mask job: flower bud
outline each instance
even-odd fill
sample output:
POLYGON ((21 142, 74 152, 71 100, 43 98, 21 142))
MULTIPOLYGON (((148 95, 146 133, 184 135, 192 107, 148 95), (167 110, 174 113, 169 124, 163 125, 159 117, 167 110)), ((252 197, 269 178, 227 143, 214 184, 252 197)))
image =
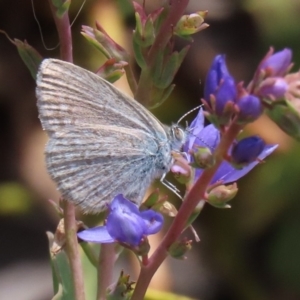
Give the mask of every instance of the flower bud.
POLYGON ((185 237, 183 240, 174 242, 169 248, 168 251, 169 255, 177 259, 186 259, 185 255, 187 251, 191 250, 192 246, 192 240, 187 240, 185 237))
POLYGON ((270 77, 262 81, 257 92, 259 96, 268 98, 273 100, 282 99, 287 91, 288 89, 288 85, 285 79, 284 78, 276 77, 270 77))
POLYGON ((177 214, 178 212, 176 208, 173 204, 168 201, 164 201, 163 203, 160 203, 153 207, 153 210, 157 211, 159 210, 163 215, 174 218, 177 214))
POLYGON ((203 147, 199 146, 195 149, 197 150, 191 150, 191 154, 194 159, 194 162, 190 164, 192 167, 199 168, 203 169, 208 168, 213 166, 215 162, 215 158, 212 153, 210 149, 207 147, 203 147))
POLYGON ((157 189, 151 193, 146 200, 142 203, 140 207, 140 211, 147 209, 151 209, 159 200, 159 189, 157 189))
POLYGON ((271 50, 270 54, 272 55, 266 57, 262 62, 260 66, 259 67, 260 70, 265 72, 268 77, 277 77, 285 75, 291 66, 292 52, 290 49, 286 48, 281 51, 271 54, 272 52, 271 50))
POLYGON ((191 180, 191 173, 185 173, 184 174, 185 170, 179 166, 173 166, 172 169, 173 175, 176 180, 180 183, 182 184, 186 184, 190 182, 191 180))
POLYGON ((255 96, 249 94, 239 99, 238 98, 237 106, 239 110, 238 115, 238 122, 243 123, 251 122, 257 119, 262 113, 263 108, 260 99, 255 96))
POLYGON ((136 28, 134 32, 134 37, 133 35, 134 40, 137 44, 144 48, 151 46, 153 43, 155 38, 155 34, 153 22, 150 18, 147 18, 147 19, 144 25, 142 22, 141 17, 136 11, 135 18, 136 16, 136 28))
POLYGON ((225 80, 225 78, 230 78, 233 80, 232 76, 229 73, 226 64, 225 59, 225 55, 217 55, 215 58, 207 75, 204 90, 204 99, 208 102, 209 102, 211 94, 215 94, 220 85, 221 82, 225 80))
POLYGON ((128 65, 128 63, 123 61, 116 62, 116 59, 114 58, 110 58, 112 59, 109 59, 100 67, 96 73, 98 75, 102 77, 108 81, 112 83, 116 81, 121 78, 124 73, 125 73, 124 68, 124 67, 128 65))
POLYGON ((234 79, 231 77, 225 77, 223 81, 223 82, 220 83, 220 88, 216 91, 215 96, 216 102, 216 106, 215 110, 218 115, 221 116, 224 112, 227 104, 230 102, 234 103, 235 102, 236 94, 236 89, 234 79))
POLYGON ((234 104, 236 101, 237 91, 234 79, 229 73, 225 61, 225 56, 223 55, 216 56, 210 69, 207 76, 204 89, 204 99, 203 103, 207 109, 207 116, 210 121, 218 127, 221 125, 227 124, 230 120, 234 112, 234 104))
POLYGON ((191 167, 186 160, 186 159, 181 156, 174 153, 173 158, 174 156, 175 161, 171 168, 171 171, 178 182, 185 184, 189 183, 192 179, 193 174, 192 173, 191 167))
POLYGON ((269 98, 271 101, 276 100, 282 98, 285 93, 287 89, 286 79, 284 77, 292 67, 291 58, 292 60, 292 51, 287 48, 274 54, 273 48, 270 49, 257 68, 254 76, 252 81, 248 86, 248 90, 259 97, 269 98))
POLYGON ((165 216, 174 217, 177 215, 177 210, 175 206, 171 203, 167 201, 168 197, 167 195, 163 196, 164 197, 159 198, 159 190, 157 189, 152 193, 151 193, 149 197, 142 203, 140 207, 140 211, 142 211, 150 209, 156 212, 159 212, 165 216))
POLYGON ((108 287, 107 292, 106 299, 111 300, 120 300, 129 299, 131 293, 133 289, 132 284, 133 286, 134 282, 130 281, 130 277, 129 275, 125 275, 123 271, 121 271, 120 275, 117 282, 108 287))
POLYGON ((135 10, 136 26, 134 33, 133 39, 134 43, 135 43, 143 48, 146 48, 152 45, 155 39, 155 27, 154 23, 163 10, 163 8, 161 7, 153 12, 147 15, 145 11, 143 6, 138 3, 133 1, 133 5, 135 10))
POLYGON ((127 61, 129 60, 128 55, 124 48, 123 48, 118 44, 111 38, 100 24, 96 22, 96 28, 92 28, 88 26, 82 26, 82 29, 81 34, 98 50, 108 59, 113 58, 118 62, 121 61, 127 61))
POLYGON ((236 195, 238 191, 238 189, 236 183, 234 183, 230 185, 220 185, 212 189, 208 194, 207 198, 207 202, 211 205, 218 208, 230 208, 231 206, 227 204, 227 202, 233 199, 236 195))
POLYGON ((205 23, 204 22, 204 17, 206 17, 207 13, 207 11, 198 11, 200 12, 189 14, 191 15, 183 15, 178 22, 174 29, 174 34, 184 38, 196 33, 208 27, 209 25, 205 23))
POLYGON ((265 143, 260 137, 256 136, 252 136, 243 139, 237 142, 233 147, 231 151, 231 162, 238 168, 242 167, 256 160, 263 150, 265 146, 265 143))
POLYGON ((199 201, 197 205, 189 217, 185 225, 185 228, 187 228, 187 227, 192 225, 193 223, 197 218, 201 212, 206 202, 207 201, 203 199, 199 199, 199 201))
POLYGON ((129 249, 133 251, 136 255, 140 256, 144 256, 148 254, 150 250, 150 244, 148 239, 145 235, 141 240, 140 244, 135 246, 129 245, 128 244, 122 245, 129 249))

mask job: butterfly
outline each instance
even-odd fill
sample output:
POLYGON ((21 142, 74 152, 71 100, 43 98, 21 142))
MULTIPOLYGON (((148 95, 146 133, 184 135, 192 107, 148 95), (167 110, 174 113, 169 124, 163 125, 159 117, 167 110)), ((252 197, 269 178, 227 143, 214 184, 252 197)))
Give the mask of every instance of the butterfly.
POLYGON ((154 115, 138 102, 125 94, 108 82, 97 75, 76 65, 56 59, 46 59, 41 63, 37 76, 37 86, 36 91, 39 116, 43 128, 48 133, 49 137, 45 152, 47 168, 50 175, 55 182, 64 199, 68 200, 79 206, 86 213, 96 213, 104 210, 117 194, 121 193, 127 198, 137 204, 141 203, 148 187, 155 178, 163 178, 170 169, 173 163, 172 152, 181 150, 186 138, 186 132, 176 124, 169 127, 162 124, 154 115))

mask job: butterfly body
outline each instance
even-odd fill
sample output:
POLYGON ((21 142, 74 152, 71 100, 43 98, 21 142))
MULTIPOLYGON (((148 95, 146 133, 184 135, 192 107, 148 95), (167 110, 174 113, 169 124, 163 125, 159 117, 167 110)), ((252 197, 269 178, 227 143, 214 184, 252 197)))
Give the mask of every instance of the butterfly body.
POLYGON ((86 212, 98 212, 106 208, 107 204, 119 193, 138 204, 140 204, 148 187, 155 178, 159 178, 170 170, 173 160, 171 151, 179 151, 185 139, 183 132, 177 125, 166 127, 159 122, 147 109, 103 79, 96 75, 75 65, 63 61, 52 59, 42 61, 37 77, 37 92, 39 115, 43 128, 49 134, 49 141, 45 150, 47 168, 63 197, 79 206, 86 212))

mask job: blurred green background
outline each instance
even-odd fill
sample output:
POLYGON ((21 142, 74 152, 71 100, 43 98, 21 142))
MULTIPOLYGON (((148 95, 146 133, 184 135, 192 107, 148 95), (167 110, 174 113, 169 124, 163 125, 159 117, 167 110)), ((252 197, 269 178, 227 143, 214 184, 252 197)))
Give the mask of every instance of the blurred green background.
MULTIPOLYGON (((204 300, 227 300, 300 299, 300 174, 299 145, 284 134, 267 118, 263 117, 248 128, 248 134, 259 134, 269 143, 279 143, 278 150, 262 164, 240 181, 238 196, 234 199, 230 210, 221 210, 206 206, 195 225, 202 241, 194 246, 186 261, 167 260, 153 281, 153 288, 168 290, 204 300)), ((0 299, 43 300, 52 298, 51 268, 48 259, 48 247, 45 231, 55 231, 58 219, 47 200, 52 199, 57 201, 59 196, 45 169, 43 151, 47 138, 38 121, 35 94, 35 83, 18 55, 16 48, 4 36, 0 34, 0 299)), ((205 76, 215 54, 226 53, 229 69, 238 81, 249 81, 258 63, 272 45, 277 51, 287 46, 293 49, 296 71, 300 66, 300 0, 191 0, 187 11, 207 10, 210 27, 196 35, 190 51, 175 80, 177 86, 171 98, 153 112, 166 124, 174 122, 188 110, 198 105, 202 95, 205 76)), ((81 25, 93 26, 96 19, 126 50, 131 51, 130 37, 134 24, 133 12, 128 0, 88 0, 73 27, 75 63, 94 71, 101 65, 103 58, 85 40, 80 34, 81 25)), ((0 5, 0 29, 5 30, 12 38, 25 39, 45 57, 58 57, 59 50, 46 51, 29 1, 1 0, 0 5)), ((35 0, 35 11, 40 22, 46 47, 55 47, 58 42, 56 30, 46 1, 35 0)), ((123 268, 135 278, 136 268, 130 255, 124 253, 116 270, 123 268)), ((74 18, 82 2, 77 0, 72 2, 70 16, 74 18)), ((145 2, 150 10, 158 7, 162 1, 149 1, 145 2)), ((117 83, 124 91, 129 92, 124 79, 117 83)), ((181 48, 187 43, 176 39, 176 47, 181 48)), ((161 236, 156 236, 152 243, 159 243, 161 236)), ((135 65, 135 71, 138 76, 138 69, 135 65)))

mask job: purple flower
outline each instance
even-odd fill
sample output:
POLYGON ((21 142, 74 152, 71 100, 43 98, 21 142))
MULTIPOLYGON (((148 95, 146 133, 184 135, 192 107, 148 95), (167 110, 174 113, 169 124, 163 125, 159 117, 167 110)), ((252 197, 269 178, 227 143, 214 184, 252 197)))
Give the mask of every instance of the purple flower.
POLYGON ((257 158, 261 153, 265 147, 265 143, 260 137, 256 136, 252 136, 245 138, 236 143, 232 148, 231 152, 231 156, 234 163, 239 164, 248 164, 256 160, 257 158))
MULTIPOLYGON (((186 153, 190 150, 197 146, 208 147, 211 151, 213 153, 217 147, 220 141, 220 132, 215 126, 211 124, 205 127, 204 126, 204 118, 202 108, 198 114, 196 118, 191 125, 192 130, 184 146, 184 150, 186 153)), ((258 160, 262 160, 269 155, 276 149, 278 145, 264 145, 263 149, 261 150, 257 160, 250 162, 247 166, 245 166, 241 169, 237 169, 232 166, 229 162, 223 161, 219 168, 212 179, 211 184, 221 181, 225 184, 237 181, 239 179, 244 176, 260 162, 258 160)), ((197 180, 202 173, 204 169, 196 169, 195 174, 195 180, 197 180)), ((191 161, 191 155, 187 154, 188 160, 191 161)), ((249 156, 253 156, 252 151, 249 156)))
POLYGON ((261 115, 263 108, 260 99, 255 96, 249 94, 245 96, 244 96, 239 99, 238 100, 237 105, 239 109, 239 115, 238 117, 239 121, 252 121, 256 119, 261 115))
POLYGON ((141 212, 135 204, 128 200, 121 194, 119 194, 114 198, 109 207, 110 212, 107 218, 106 226, 100 226, 82 231, 77 234, 79 238, 87 242, 104 243, 110 243, 118 241, 133 246, 138 246, 144 236, 146 236, 157 233, 162 227, 163 223, 163 219, 162 215, 150 209, 141 212))
POLYGON ((209 71, 206 79, 204 91, 204 99, 212 106, 211 99, 212 94, 215 98, 215 110, 218 115, 222 115, 225 105, 230 101, 235 103, 236 95, 236 88, 234 79, 228 71, 225 60, 225 55, 217 55, 215 58, 209 71))
POLYGON ((290 49, 286 48, 281 51, 275 53, 263 60, 260 66, 260 70, 265 70, 269 76, 275 77, 279 77, 285 75, 288 70, 291 66, 292 52, 290 49))

